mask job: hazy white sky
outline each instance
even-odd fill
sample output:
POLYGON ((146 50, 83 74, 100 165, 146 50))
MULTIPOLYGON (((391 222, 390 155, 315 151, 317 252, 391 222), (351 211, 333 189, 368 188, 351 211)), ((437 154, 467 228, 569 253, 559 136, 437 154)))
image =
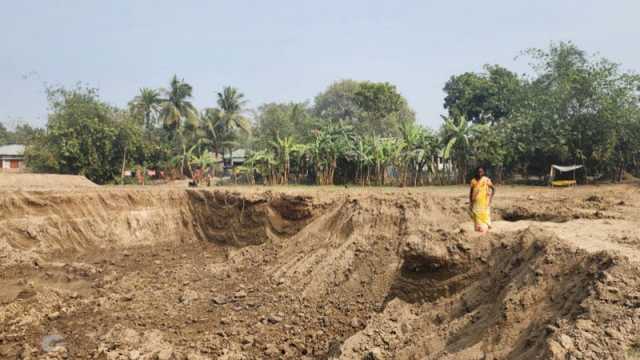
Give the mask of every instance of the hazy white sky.
POLYGON ((480 70, 484 63, 499 63, 518 72, 527 70, 526 61, 513 59, 521 50, 532 47, 547 47, 551 41, 571 40, 588 52, 595 52, 623 64, 623 68, 640 70, 639 24, 640 0, 578 0, 396 1, 334 0, 312 1, 293 0, 251 1, 78 0, 18 1, 3 0, 0 19, 0 121, 11 126, 20 121, 43 126, 46 122, 47 107, 43 83, 69 85, 81 82, 100 89, 102 99, 115 105, 124 105, 143 87, 164 87, 174 73, 194 86, 194 102, 198 107, 214 106, 216 91, 227 85, 239 87, 254 108, 265 102, 310 100, 333 81, 346 78, 390 82, 396 85, 415 110, 421 123, 434 127, 439 125, 443 99, 442 86, 452 74, 480 70))

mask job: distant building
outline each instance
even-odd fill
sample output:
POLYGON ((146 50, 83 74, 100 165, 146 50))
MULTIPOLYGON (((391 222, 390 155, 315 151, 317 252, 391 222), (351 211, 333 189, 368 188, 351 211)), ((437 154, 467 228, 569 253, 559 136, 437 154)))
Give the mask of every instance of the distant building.
POLYGON ((24 145, 16 144, 10 145, 0 146, 0 163, 2 172, 17 172, 24 171, 25 169, 24 153, 25 147, 24 145))
POLYGON ((237 149, 232 151, 231 155, 231 159, 227 159, 227 162, 230 162, 233 166, 245 164, 244 163, 246 160, 246 150, 244 149, 237 149))
POLYGON ((215 162, 222 165, 223 172, 221 176, 230 176, 230 169, 232 169, 236 166, 242 165, 246 161, 247 153, 245 149, 237 149, 230 152, 232 153, 228 153, 223 156, 222 154, 217 154, 215 157, 215 162))

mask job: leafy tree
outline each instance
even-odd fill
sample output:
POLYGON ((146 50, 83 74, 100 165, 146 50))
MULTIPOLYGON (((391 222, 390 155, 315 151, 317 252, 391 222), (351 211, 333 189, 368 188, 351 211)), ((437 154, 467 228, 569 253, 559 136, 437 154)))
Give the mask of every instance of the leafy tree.
POLYGON ((98 183, 106 183, 119 178, 126 149, 134 150, 141 146, 141 133, 139 129, 127 115, 127 113, 114 108, 100 101, 95 89, 76 88, 69 90, 62 88, 48 89, 49 104, 52 111, 48 119, 46 135, 37 135, 33 144, 26 149, 27 166, 37 171, 51 171, 68 174, 81 174, 98 183))
POLYGON ((444 87, 444 91, 447 95, 444 100, 444 107, 449 110, 449 116, 464 116, 472 122, 482 124, 499 122, 510 115, 516 105, 517 96, 521 86, 520 80, 516 74, 498 65, 484 65, 485 72, 479 74, 469 72, 451 77, 444 87))
POLYGON ((443 106, 449 111, 449 115, 454 117, 462 115, 474 123, 496 123, 508 118, 516 106, 521 85, 521 81, 516 74, 498 65, 484 65, 485 72, 480 74, 468 72, 460 75, 452 76, 445 85, 444 90, 446 94, 443 106))
POLYGON ((14 139, 13 139, 16 144, 22 144, 27 145, 31 143, 36 137, 44 134, 44 129, 35 127, 28 124, 24 123, 22 124, 18 124, 14 132, 14 139))
POLYGON ((341 121, 348 124, 352 124, 356 123, 360 115, 360 108, 356 100, 356 94, 360 87, 361 83, 353 80, 342 80, 333 83, 323 92, 315 97, 313 110, 316 115, 327 122, 336 122, 341 121))
POLYGON ((637 75, 621 72, 618 65, 607 60, 590 58, 586 53, 571 43, 560 43, 551 45, 550 50, 530 49, 526 53, 534 59, 534 69, 537 73, 537 78, 531 80, 527 100, 523 102, 521 114, 525 116, 525 121, 534 124, 533 132, 541 142, 534 154, 526 159, 547 169, 551 161, 559 161, 577 163, 585 166, 589 174, 596 176, 612 175, 615 171, 615 150, 625 125, 623 119, 632 119, 638 108, 638 88, 640 81, 637 75), (554 139, 551 143, 544 143, 548 139, 554 139))
POLYGON ((12 134, 8 131, 4 124, 0 123, 0 145, 3 145, 11 143, 12 134))
POLYGON ((0 122, 0 145, 13 144, 18 144, 27 145, 33 142, 37 136, 44 134, 44 129, 35 127, 25 123, 19 123, 16 127, 14 131, 10 131, 0 122))
POLYGON ((406 101, 393 85, 387 83, 359 82, 352 80, 343 80, 330 85, 329 88, 315 98, 313 112, 326 123, 335 123, 339 122, 352 126, 357 134, 376 134, 384 136, 398 135, 402 123, 415 121, 415 115, 408 105, 406 101))
POLYGON ((57 157, 57 153, 52 150, 49 143, 49 137, 44 134, 39 134, 33 138, 29 146, 26 147, 24 155, 26 163, 31 171, 43 173, 60 173, 60 165, 57 157))
POLYGON ((312 131, 320 127, 320 121, 312 115, 306 103, 269 103, 258 108, 254 133, 256 138, 256 146, 265 148, 267 146, 279 136, 284 137, 292 136, 297 142, 306 142, 311 140, 312 136, 312 131))
POLYGON ((407 122, 415 122, 415 117, 414 112, 410 110, 406 101, 398 92, 395 86, 388 83, 382 83, 362 82, 355 95, 355 100, 360 109, 360 118, 357 125, 361 133, 369 132, 381 135, 398 135, 399 130, 402 125, 407 122))

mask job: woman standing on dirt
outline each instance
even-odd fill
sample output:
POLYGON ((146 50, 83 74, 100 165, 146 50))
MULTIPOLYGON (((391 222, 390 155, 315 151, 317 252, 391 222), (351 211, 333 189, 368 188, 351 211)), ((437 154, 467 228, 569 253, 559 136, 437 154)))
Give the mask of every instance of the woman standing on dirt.
POLYGON ((483 167, 477 167, 475 177, 471 180, 469 197, 471 210, 475 226, 475 230, 482 233, 486 233, 491 228, 490 208, 495 192, 495 188, 491 180, 485 175, 485 171, 483 167))

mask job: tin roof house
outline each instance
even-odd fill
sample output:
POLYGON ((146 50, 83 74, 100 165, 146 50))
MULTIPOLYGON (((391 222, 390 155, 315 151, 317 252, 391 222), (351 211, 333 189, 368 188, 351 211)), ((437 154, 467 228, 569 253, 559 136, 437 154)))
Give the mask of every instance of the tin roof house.
POLYGON ((0 172, 20 172, 25 170, 25 166, 24 155, 25 146, 20 144, 14 144, 8 145, 0 146, 0 172))

